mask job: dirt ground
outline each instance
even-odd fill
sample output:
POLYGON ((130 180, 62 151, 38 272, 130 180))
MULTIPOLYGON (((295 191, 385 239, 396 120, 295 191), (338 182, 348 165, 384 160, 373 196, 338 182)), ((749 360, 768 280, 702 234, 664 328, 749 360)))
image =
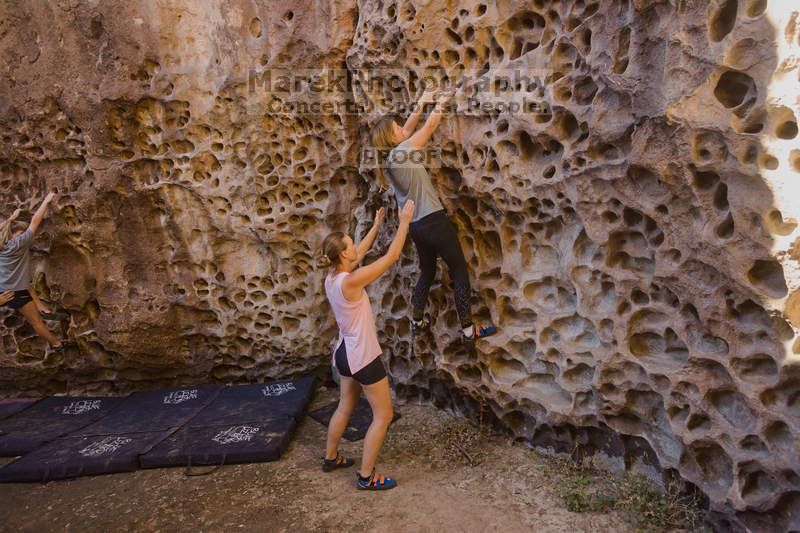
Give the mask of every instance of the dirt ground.
MULTIPOLYGON (((325 474, 318 469, 325 442, 325 427, 306 416, 281 460, 275 462, 226 466, 209 476, 186 477, 182 468, 148 470, 41 484, 0 484, 0 531, 71 531, 82 532, 107 531, 368 531, 377 532, 499 531, 574 532, 623 532, 632 530, 617 513, 570 513, 554 492, 555 480, 543 457, 506 438, 484 435, 451 415, 429 406, 397 405, 402 417, 391 426, 379 460, 379 471, 398 479, 398 488, 380 494, 355 490, 355 467, 325 474), (475 466, 452 445, 455 441, 479 465, 475 466)), ((336 390, 321 390, 316 396, 312 408, 335 399, 336 390)), ((343 452, 358 458, 363 444, 343 441, 343 452)))

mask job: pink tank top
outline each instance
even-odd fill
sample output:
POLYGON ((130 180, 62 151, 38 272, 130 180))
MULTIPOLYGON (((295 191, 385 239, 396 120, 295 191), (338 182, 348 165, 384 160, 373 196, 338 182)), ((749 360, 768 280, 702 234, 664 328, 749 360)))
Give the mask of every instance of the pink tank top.
POLYGON ((348 301, 344 296, 342 290, 342 283, 349 273, 341 272, 337 274, 329 274, 325 280, 325 286, 326 294, 334 313, 340 333, 333 352, 333 357, 342 340, 344 340, 347 354, 347 359, 350 371, 354 374, 366 366, 382 353, 378 340, 375 323, 368 295, 363 288, 361 296, 357 302, 348 301))

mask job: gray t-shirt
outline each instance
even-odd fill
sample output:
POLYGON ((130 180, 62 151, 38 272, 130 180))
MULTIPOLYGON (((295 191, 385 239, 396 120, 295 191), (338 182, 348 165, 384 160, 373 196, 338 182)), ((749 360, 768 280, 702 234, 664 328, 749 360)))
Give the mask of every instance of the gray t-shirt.
POLYGON ((27 229, 24 233, 8 241, 5 246, 0 252, 0 292, 24 290, 28 289, 30 284, 30 247, 34 237, 31 230, 27 229))
POLYGON ((413 150, 407 139, 390 151, 387 157, 387 175, 393 186, 398 204, 398 208, 402 208, 406 201, 410 198, 415 204, 415 211, 411 222, 415 222, 434 212, 444 209, 433 186, 428 172, 422 162, 424 154, 423 150, 413 150))

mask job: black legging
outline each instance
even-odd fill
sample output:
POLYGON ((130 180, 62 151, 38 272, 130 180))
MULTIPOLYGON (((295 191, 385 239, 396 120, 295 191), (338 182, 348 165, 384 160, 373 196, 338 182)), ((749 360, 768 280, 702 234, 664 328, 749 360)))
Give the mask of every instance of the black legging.
POLYGON ((422 319, 428 298, 430 287, 435 277, 437 256, 441 256, 447 265, 454 285, 455 306, 463 329, 472 325, 471 319, 470 302, 471 289, 466 261, 460 246, 456 229, 443 209, 410 224, 410 234, 418 252, 421 272, 412 296, 412 318, 417 321, 422 319))

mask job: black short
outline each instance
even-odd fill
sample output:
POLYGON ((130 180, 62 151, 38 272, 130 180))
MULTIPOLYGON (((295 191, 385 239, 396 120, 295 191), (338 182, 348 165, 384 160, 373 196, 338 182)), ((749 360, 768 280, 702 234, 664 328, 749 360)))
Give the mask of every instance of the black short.
POLYGON ((380 356, 377 357, 365 367, 353 374, 350 370, 347 358, 345 343, 343 340, 335 354, 335 364, 340 375, 347 377, 351 377, 363 385, 372 385, 387 376, 386 371, 380 356))
POLYGON ((33 300, 28 290, 19 290, 14 292, 14 297, 4 305, 14 310, 18 310, 22 307, 33 300))

